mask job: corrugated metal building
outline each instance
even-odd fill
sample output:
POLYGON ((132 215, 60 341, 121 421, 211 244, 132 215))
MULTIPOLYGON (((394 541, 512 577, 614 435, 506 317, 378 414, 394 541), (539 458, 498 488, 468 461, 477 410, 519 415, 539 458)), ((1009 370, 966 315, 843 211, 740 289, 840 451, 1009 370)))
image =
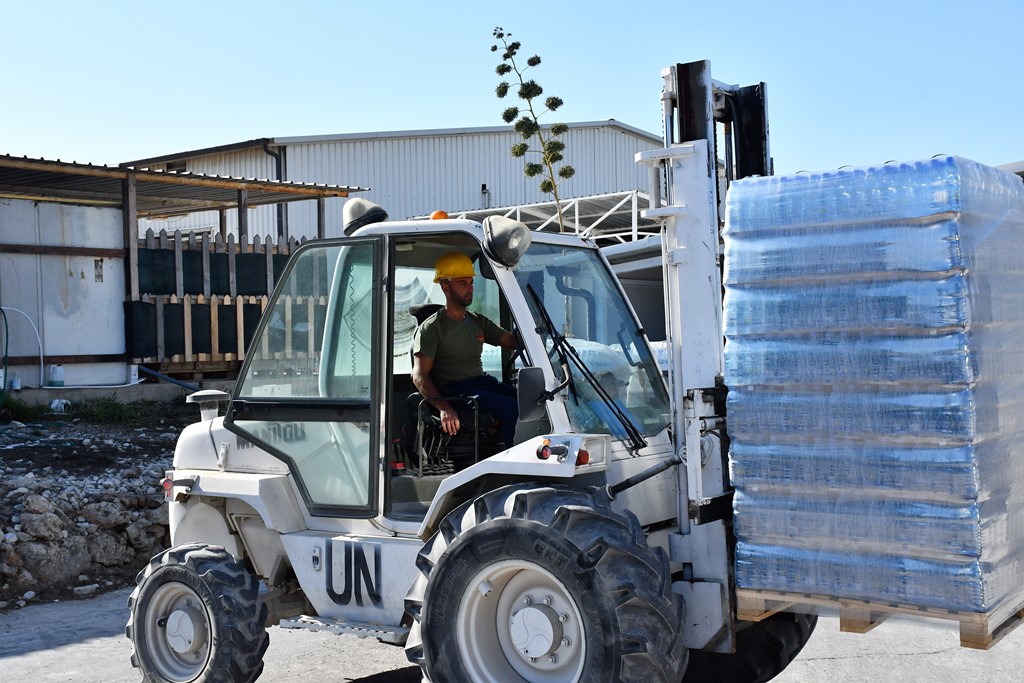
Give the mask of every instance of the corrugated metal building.
POLYGON ((1002 170, 1013 173, 1019 176, 1024 180, 1024 160, 1019 162, 1003 165, 996 167, 1002 170))
MULTIPOLYGON (((210 174, 361 186, 371 190, 361 196, 382 205, 393 219, 427 215, 437 208, 456 213, 543 203, 553 198, 539 191, 539 178, 527 178, 523 172, 524 160, 511 157, 509 149, 522 138, 507 126, 257 139, 224 146, 183 152, 125 163, 121 166, 210 174)), ((561 200, 616 193, 648 190, 647 171, 633 162, 636 152, 662 147, 661 137, 612 120, 571 124, 561 139, 566 143, 565 162, 573 166, 577 175, 558 184, 561 200)), ((317 236, 316 206, 250 208, 249 235, 317 236)), ((198 229, 237 231, 236 216, 208 213, 146 221, 140 228, 193 230, 198 229)), ((341 200, 326 201, 326 236, 341 235, 341 200)))

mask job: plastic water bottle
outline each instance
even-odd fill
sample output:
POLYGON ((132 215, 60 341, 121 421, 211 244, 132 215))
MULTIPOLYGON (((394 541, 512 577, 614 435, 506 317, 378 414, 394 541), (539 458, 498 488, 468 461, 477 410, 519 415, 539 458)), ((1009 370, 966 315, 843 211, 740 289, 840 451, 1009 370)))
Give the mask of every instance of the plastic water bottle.
POLYGON ((48 386, 53 387, 64 387, 64 367, 60 364, 56 364, 49 367, 48 376, 48 386))

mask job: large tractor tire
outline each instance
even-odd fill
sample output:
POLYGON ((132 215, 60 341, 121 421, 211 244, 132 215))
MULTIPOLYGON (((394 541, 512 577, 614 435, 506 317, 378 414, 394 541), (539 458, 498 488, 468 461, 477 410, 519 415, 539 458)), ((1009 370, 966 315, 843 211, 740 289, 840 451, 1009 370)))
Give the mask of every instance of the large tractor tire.
POLYGON ((679 683, 688 656, 680 635, 686 609, 679 596, 672 594, 668 561, 664 553, 647 545, 639 521, 630 513, 620 514, 612 510, 601 492, 556 487, 527 488, 506 487, 481 496, 449 514, 420 553, 416 563, 421 572, 406 599, 406 608, 414 618, 406 653, 432 683, 605 683, 609 682, 679 683))
POLYGON ((263 669, 263 656, 269 644, 269 636, 266 630, 267 606, 259 601, 259 581, 223 548, 198 544, 172 548, 156 556, 137 578, 137 586, 128 600, 130 614, 125 633, 133 642, 132 664, 141 670, 144 681, 155 683, 246 683, 257 680, 263 669))
POLYGON ((690 660, 683 683, 764 683, 776 677, 794 660, 811 636, 817 623, 817 615, 779 613, 765 620, 752 624, 738 633, 736 652, 731 654, 711 653, 697 650, 690 652, 690 660))

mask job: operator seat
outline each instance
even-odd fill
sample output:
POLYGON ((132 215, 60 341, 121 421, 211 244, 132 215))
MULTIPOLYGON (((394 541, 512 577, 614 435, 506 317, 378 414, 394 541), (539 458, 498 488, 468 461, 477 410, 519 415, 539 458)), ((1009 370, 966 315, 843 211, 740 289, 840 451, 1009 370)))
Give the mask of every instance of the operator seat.
POLYGON ((415 318, 417 326, 422 325, 426 319, 444 307, 442 304, 428 302, 426 303, 414 305, 409 308, 409 313, 415 318))
MULTIPOLYGON (((446 397, 459 414, 462 427, 457 435, 453 437, 444 433, 436 409, 418 392, 414 392, 407 397, 407 411, 411 424, 416 424, 416 433, 409 446, 411 461, 407 466, 426 475, 435 474, 448 475, 471 464, 484 454, 478 455, 477 449, 489 455, 501 449, 501 434, 493 417, 478 410, 473 396, 457 397, 446 397)), ((411 306, 408 311, 416 320, 417 327, 433 314, 444 308, 441 304, 429 302, 411 306)))

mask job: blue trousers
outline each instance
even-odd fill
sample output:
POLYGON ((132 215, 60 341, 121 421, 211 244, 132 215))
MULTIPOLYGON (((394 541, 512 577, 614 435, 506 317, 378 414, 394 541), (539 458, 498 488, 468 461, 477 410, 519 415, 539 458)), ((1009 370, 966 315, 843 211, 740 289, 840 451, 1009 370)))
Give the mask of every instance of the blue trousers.
POLYGON ((491 375, 484 374, 477 377, 450 383, 437 388, 445 396, 470 396, 475 397, 481 411, 498 419, 501 424, 502 433, 506 448, 511 448, 513 444, 518 413, 517 393, 513 387, 499 381, 491 375))

